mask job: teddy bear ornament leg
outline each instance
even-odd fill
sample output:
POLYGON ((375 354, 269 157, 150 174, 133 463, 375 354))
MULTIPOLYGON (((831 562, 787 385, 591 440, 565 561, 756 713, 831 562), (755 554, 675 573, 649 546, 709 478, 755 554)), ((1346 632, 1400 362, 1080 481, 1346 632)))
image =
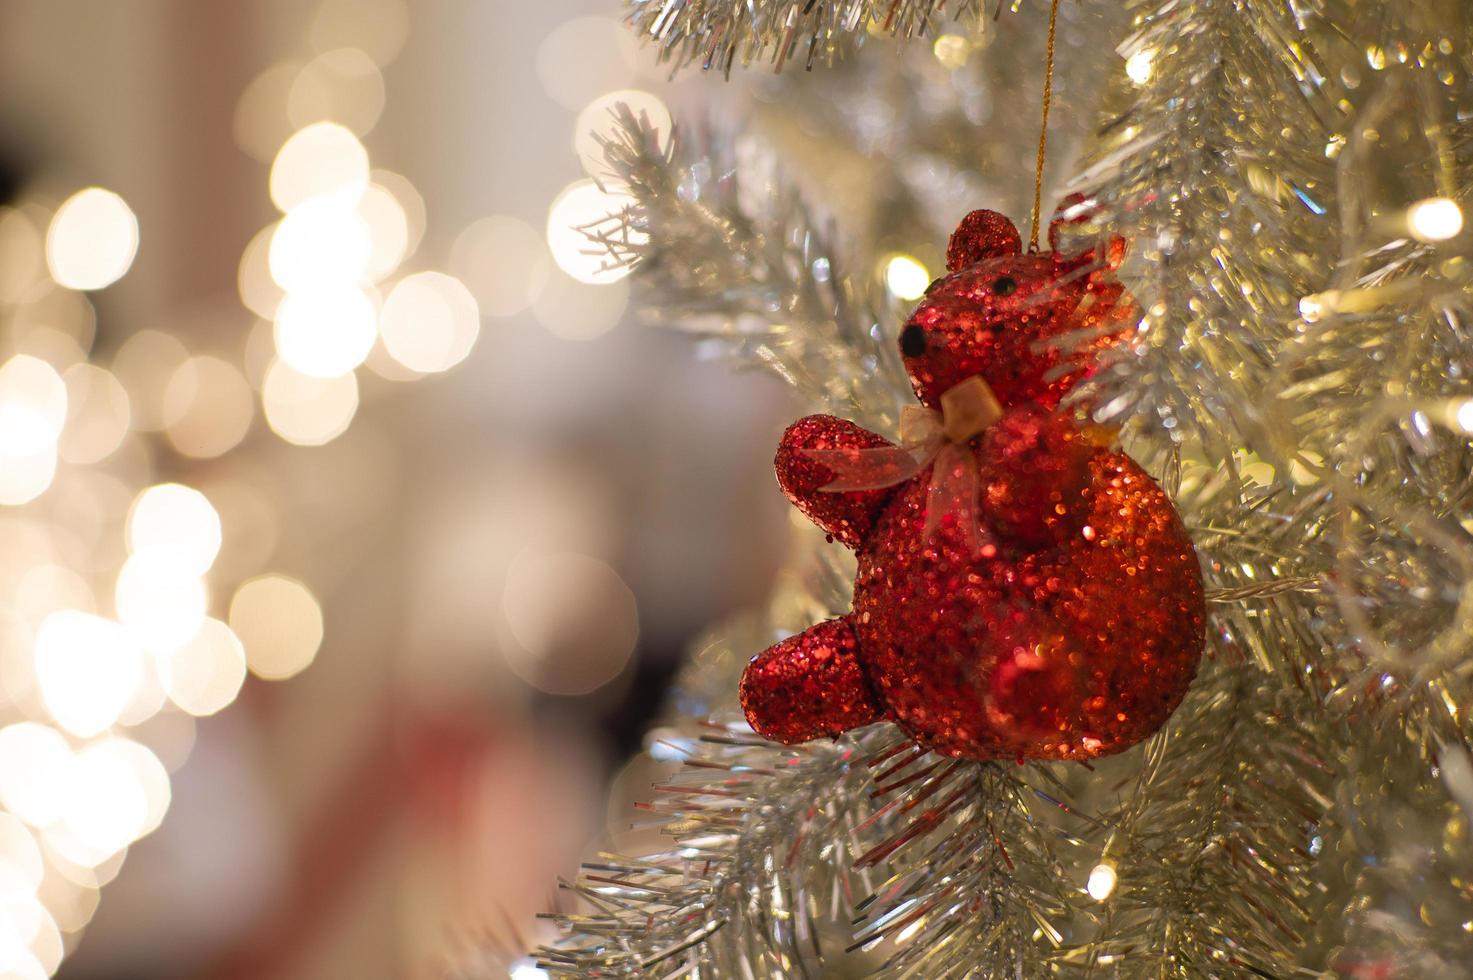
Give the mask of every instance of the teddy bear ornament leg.
POLYGON ((883 713, 859 664, 855 634, 847 616, 816 625, 767 649, 752 660, 741 679, 740 699, 749 723, 762 737, 791 745, 823 736, 832 736, 880 720, 883 713))

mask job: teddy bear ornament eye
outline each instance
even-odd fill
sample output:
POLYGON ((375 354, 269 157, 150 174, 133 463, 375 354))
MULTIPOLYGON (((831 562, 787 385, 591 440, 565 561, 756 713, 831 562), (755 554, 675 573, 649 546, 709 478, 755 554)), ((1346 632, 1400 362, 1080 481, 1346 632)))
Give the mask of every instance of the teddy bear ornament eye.
POLYGON ((912 324, 903 330, 900 338, 902 354, 908 357, 915 357, 925 353, 926 345, 924 330, 919 326, 912 324))

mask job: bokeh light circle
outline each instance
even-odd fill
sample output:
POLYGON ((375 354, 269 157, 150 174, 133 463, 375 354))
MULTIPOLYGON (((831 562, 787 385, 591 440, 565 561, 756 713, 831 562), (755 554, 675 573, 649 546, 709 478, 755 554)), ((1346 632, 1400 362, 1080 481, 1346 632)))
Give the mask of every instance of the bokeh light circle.
POLYGON ((570 552, 544 554, 530 551, 520 554, 508 569, 502 604, 503 618, 511 640, 503 650, 508 663, 517 674, 541 691, 559 695, 584 695, 610 682, 624 670, 633 653, 638 635, 638 616, 633 593, 613 568, 591 556, 570 552))
POLYGON ((287 295, 278 310, 274 333, 277 353, 283 362, 300 373, 317 378, 333 378, 351 371, 363 363, 373 346, 377 333, 376 312, 372 301, 361 290, 346 287, 287 295))
POLYGON ((476 300, 459 280, 439 272, 423 272, 406 277, 394 286, 386 298, 380 314, 379 330, 388 353, 399 363, 415 372, 428 373, 445 371, 464 360, 471 350, 479 333, 480 315, 476 300))
POLYGON ((195 638, 187 644, 157 660, 160 681, 170 700, 180 708, 194 716, 208 716, 220 711, 234 701, 245 679, 247 663, 243 644, 227 624, 212 618, 206 618, 195 638))
POLYGON ((280 574, 268 574, 251 579, 241 585, 230 604, 229 625, 244 647, 247 662, 252 673, 267 679, 280 680, 293 676, 307 667, 316 656, 324 634, 321 609, 311 591, 301 582, 280 574))
POLYGON ((174 482, 149 487, 140 493, 130 509, 127 527, 129 549, 135 552, 154 550, 170 556, 195 575, 203 575, 213 564, 222 544, 222 527, 220 517, 206 496, 196 489, 174 482))
POLYGON ((124 200, 115 193, 98 187, 91 187, 78 192, 64 202, 52 218, 46 241, 46 259, 52 276, 59 285, 78 290, 96 290, 106 287, 122 277, 132 265, 139 247, 139 226, 136 216, 124 200))
POLYGON ((290 443, 303 446, 320 446, 332 441, 348 429, 359 405, 358 385, 353 373, 330 378, 319 378, 298 372, 280 360, 274 360, 267 369, 262 386, 261 396, 264 415, 271 430, 290 443))
POLYGON ((369 180, 369 162, 367 153, 357 137, 346 127, 334 122, 317 122, 298 130, 282 145, 273 162, 270 175, 270 197, 282 212, 288 212, 312 198, 330 196, 354 205, 367 188, 369 180))

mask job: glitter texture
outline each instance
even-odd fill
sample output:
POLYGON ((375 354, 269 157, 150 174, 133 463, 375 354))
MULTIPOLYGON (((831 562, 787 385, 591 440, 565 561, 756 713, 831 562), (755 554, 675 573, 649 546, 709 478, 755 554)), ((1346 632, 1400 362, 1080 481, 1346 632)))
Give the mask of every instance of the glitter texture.
POLYGON ((929 749, 955 757, 1077 760, 1118 752, 1158 730, 1180 702, 1196 670, 1204 640, 1204 599, 1196 553, 1169 498, 1139 466, 1057 408, 1065 393, 1090 370, 1089 353, 1114 342, 1136 314, 1111 272, 1124 250, 1117 240, 1097 252, 1023 254, 1016 229, 996 212, 975 212, 962 222, 948 252, 951 274, 935 283, 908 322, 905 364, 920 401, 934 409, 955 385, 980 375, 1005 408, 1001 420, 965 444, 977 467, 983 532, 980 546, 951 513, 927 524, 930 469, 896 487, 825 493, 834 473, 808 452, 829 449, 873 449, 887 443, 856 425, 826 416, 806 417, 787 430, 775 460, 780 484, 790 500, 827 532, 857 551, 858 566, 852 612, 774 646, 753 660, 742 680, 742 705, 756 731, 791 744, 889 717, 929 749), (1065 354, 1059 338, 1094 335, 1065 354))

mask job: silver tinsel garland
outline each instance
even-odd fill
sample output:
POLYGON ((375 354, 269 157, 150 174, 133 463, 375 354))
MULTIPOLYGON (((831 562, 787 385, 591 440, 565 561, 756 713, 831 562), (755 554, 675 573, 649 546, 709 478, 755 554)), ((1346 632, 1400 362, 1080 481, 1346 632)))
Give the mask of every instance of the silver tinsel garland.
MULTIPOLYGON (((1171 489, 1200 549, 1212 601, 1208 652, 1196 684, 1168 727, 1146 744, 1092 767, 955 762, 915 751, 888 725, 792 750, 760 743, 740 724, 731 695, 743 662, 766 640, 847 605, 845 560, 809 534, 809 561, 766 618, 714 634, 678 685, 672 722, 689 763, 654 804, 675 843, 655 856, 599 858, 572 887, 578 908, 556 918, 566 937, 540 954, 554 975, 682 977, 1172 977, 1473 976, 1473 729, 1472 401, 1468 238, 1419 224, 1419 207, 1469 207, 1473 176, 1473 9, 1454 0, 1386 4, 1330 0, 1141 0, 1107 73, 1101 125, 1071 184, 1092 200, 1096 217, 1079 234, 1120 233, 1133 248, 1123 275, 1144 310, 1138 332, 1085 391, 1100 418, 1123 426, 1127 447, 1171 489)), ((886 431, 909 394, 892 349, 900 311, 877 274, 889 252, 935 256, 934 228, 992 200, 964 201, 951 216, 923 213, 949 197, 1025 180, 1028 128, 919 110, 968 92, 1017 93, 1016 46, 978 47, 938 79, 932 52, 913 46, 901 60, 871 48, 827 80, 796 78, 746 136, 684 131, 665 145, 627 115, 607 160, 638 203, 616 222, 591 230, 617 262, 631 262, 656 317, 700 332, 739 362, 776 370, 815 406, 886 431), (784 121, 823 117, 832 154, 868 157, 895 182, 859 203, 810 173, 799 195, 775 161, 802 164, 804 143, 784 121), (863 233, 840 236, 805 200, 823 198, 863 233), (906 111, 877 118, 854 104, 884 89, 906 111), (935 195, 904 175, 927 172, 949 178, 935 195)), ((684 15, 742 8, 750 26, 799 4, 631 4, 631 19, 678 60, 691 61, 711 37, 684 15), (652 29, 662 8, 679 27, 652 29)), ((1102 13, 1065 4, 1062 43, 1104 32, 1102 13)), ((1101 70, 1084 52, 1060 77, 1076 93, 1101 70)), ((725 51, 745 61, 781 36, 767 31, 725 51)), ((1026 9, 1008 28, 1037 34, 1039 12, 1026 9)), ((806 4, 821 19, 849 5, 806 4)))
POLYGON ((792 62, 807 67, 831 63, 844 51, 871 33, 907 38, 930 34, 940 22, 977 17, 984 0, 737 0, 626 0, 627 18, 637 31, 657 45, 660 58, 680 67, 693 64, 727 73, 735 66, 766 60, 778 71, 792 62))

